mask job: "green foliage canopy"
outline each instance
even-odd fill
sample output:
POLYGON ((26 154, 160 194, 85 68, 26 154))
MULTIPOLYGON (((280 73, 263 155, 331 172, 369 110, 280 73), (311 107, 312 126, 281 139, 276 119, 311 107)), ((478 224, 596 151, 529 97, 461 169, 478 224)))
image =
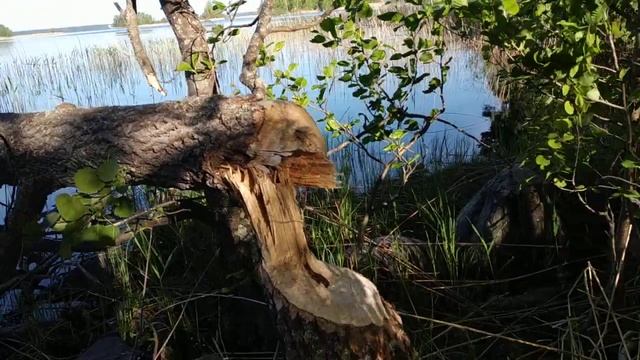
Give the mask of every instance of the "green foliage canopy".
MULTIPOLYGON (((582 192, 591 187, 609 191, 633 199, 640 198, 635 182, 635 169, 640 167, 638 148, 640 97, 638 86, 639 64, 637 63, 640 19, 637 0, 588 0, 584 1, 564 0, 498 0, 465 1, 462 6, 453 6, 455 2, 439 7, 439 19, 452 18, 459 24, 470 22, 479 27, 485 43, 484 49, 488 59, 496 48, 502 54, 503 72, 510 81, 515 91, 529 93, 542 108, 532 108, 524 112, 522 122, 528 125, 522 129, 533 142, 527 158, 535 162, 558 187, 570 191, 582 192)), ((460 25, 457 30, 465 31, 460 25)))

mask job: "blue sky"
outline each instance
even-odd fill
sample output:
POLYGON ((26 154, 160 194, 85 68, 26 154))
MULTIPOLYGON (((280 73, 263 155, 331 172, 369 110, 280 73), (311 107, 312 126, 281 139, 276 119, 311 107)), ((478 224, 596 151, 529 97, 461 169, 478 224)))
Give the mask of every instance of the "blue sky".
MULTIPOLYGON (((2 8, 0 15, 0 24, 6 25, 14 31, 39 29, 111 23, 113 18, 117 11, 113 4, 113 0, 2 0, 2 8)), ((150 14, 156 18, 164 17, 158 0, 138 0, 138 10, 150 14)), ((191 4, 197 13, 202 13, 207 0, 189 0, 191 4)), ((251 8, 255 7, 259 0, 250 0, 245 6, 251 8)), ((117 0, 123 7, 127 0, 117 0)))

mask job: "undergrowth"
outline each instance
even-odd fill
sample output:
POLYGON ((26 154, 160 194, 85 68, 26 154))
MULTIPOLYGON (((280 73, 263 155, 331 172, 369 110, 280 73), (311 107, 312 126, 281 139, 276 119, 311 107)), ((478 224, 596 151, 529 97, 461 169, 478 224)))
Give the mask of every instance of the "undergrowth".
MULTIPOLYGON (((605 359, 616 353, 621 358, 637 356, 638 350, 638 276, 627 277, 626 306, 614 310, 603 286, 605 274, 586 259, 564 260, 549 258, 538 266, 516 274, 502 272, 495 261, 501 250, 482 238, 472 244, 458 241, 456 228, 457 218, 463 206, 503 166, 478 154, 469 143, 448 144, 441 140, 422 150, 428 160, 405 184, 397 177, 390 177, 375 195, 350 185, 351 173, 371 170, 342 166, 343 187, 332 191, 303 190, 299 197, 306 219, 308 240, 319 259, 358 270, 374 281, 384 297, 396 306, 420 358, 458 359, 479 358, 566 358, 605 359), (371 220, 364 230, 359 225, 369 208, 371 220)), ((22 342, 0 340, 8 359, 60 357, 73 356, 105 334, 116 333, 134 348, 147 353, 162 351, 178 359, 194 359, 209 353, 227 359, 283 358, 284 352, 255 275, 242 270, 242 259, 230 257, 223 234, 196 220, 187 220, 140 232, 133 240, 102 255, 72 259, 55 266, 71 269, 69 274, 57 273, 62 282, 47 293, 24 289, 19 312, 10 315, 26 321, 16 331, 21 333, 22 342), (39 330, 33 312, 44 303, 83 303, 65 310, 51 329, 39 330)), ((201 194, 147 190, 152 203, 201 194)))

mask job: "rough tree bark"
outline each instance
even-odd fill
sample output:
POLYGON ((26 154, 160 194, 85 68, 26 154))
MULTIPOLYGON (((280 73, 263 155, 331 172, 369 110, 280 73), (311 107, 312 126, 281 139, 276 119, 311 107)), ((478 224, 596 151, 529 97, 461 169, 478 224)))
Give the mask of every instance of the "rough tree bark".
MULTIPOLYGON (((209 52, 209 48, 206 36, 206 31, 195 12, 187 0, 160 0, 160 4, 172 28, 178 42, 183 61, 191 63, 194 56, 198 56, 200 60, 213 60, 209 52)), ((194 68, 196 72, 185 72, 189 96, 204 96, 215 95, 219 93, 219 88, 215 68, 207 69, 201 62, 193 63, 194 68)))
MULTIPOLYGON (((46 178, 55 186, 71 185, 75 170, 85 166, 95 166, 107 158, 117 159, 126 171, 126 177, 130 182, 169 187, 192 188, 215 185, 216 175, 202 171, 205 161, 212 172, 217 164, 233 164, 247 166, 278 166, 293 167, 300 152, 320 154, 327 167, 333 167, 324 156, 324 141, 316 125, 303 108, 285 102, 257 101, 247 97, 228 98, 220 96, 190 98, 185 101, 133 106, 106 107, 86 109, 67 104, 60 105, 52 112, 14 114, 0 114, 0 134, 6 141, 0 148, 0 165, 9 164, 0 175, 0 183, 15 185, 19 179, 46 178)), ((290 174, 298 184, 327 187, 327 183, 316 183, 303 172, 290 174)), ((315 168, 314 172, 319 173, 327 168, 315 168)))
POLYGON ((51 112, 23 114, 0 114, 0 165, 8 165, 0 175, 0 183, 12 184, 37 179, 57 187, 72 184, 75 171, 86 166, 95 166, 108 157, 118 161, 130 182, 160 186, 198 189, 214 187, 235 189, 242 199, 256 234, 260 256, 258 271, 291 358, 407 358, 411 356, 409 343, 398 314, 380 296, 374 284, 355 272, 323 263, 313 256, 304 237, 302 216, 295 200, 294 186, 299 185, 328 188, 335 186, 334 167, 327 158, 324 139, 312 118, 299 106, 285 102, 257 101, 252 97, 193 97, 184 101, 149 105, 80 109, 66 103, 51 112))

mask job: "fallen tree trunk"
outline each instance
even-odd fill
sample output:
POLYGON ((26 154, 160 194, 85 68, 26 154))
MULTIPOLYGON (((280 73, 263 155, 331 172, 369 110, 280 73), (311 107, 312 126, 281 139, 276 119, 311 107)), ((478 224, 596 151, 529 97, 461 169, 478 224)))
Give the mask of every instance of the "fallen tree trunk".
POLYGON ((159 104, 83 109, 64 103, 51 112, 0 115, 0 164, 3 170, 0 174, 0 184, 17 185, 20 179, 47 179, 56 187, 72 185, 75 172, 82 167, 96 167, 107 158, 117 160, 130 183, 190 189, 214 186, 217 181, 216 173, 218 165, 229 164, 245 166, 276 166, 289 168, 296 184, 331 188, 334 184, 330 176, 311 178, 313 174, 333 175, 333 167, 324 154, 324 140, 315 123, 301 107, 284 102, 254 101, 250 98, 198 97, 179 102, 168 102, 159 104), (311 162, 307 164, 295 160, 303 154, 311 162), (306 167, 313 165, 315 169, 307 175, 306 167))
POLYGON ((374 284, 355 272, 323 263, 311 253, 304 235, 303 219, 295 199, 295 185, 330 188, 335 186, 334 167, 327 158, 324 139, 312 118, 300 107, 286 102, 258 101, 250 97, 212 97, 150 105, 80 109, 70 105, 63 105, 48 113, 0 114, 0 164, 5 171, 0 172, 0 183, 14 184, 39 178, 59 187, 73 184, 73 176, 81 167, 96 166, 107 158, 118 161, 130 183, 194 189, 231 187, 239 194, 256 233, 259 251, 258 272, 291 358, 353 358, 394 359, 411 357, 411 349, 400 318, 393 308, 381 298, 374 284))

